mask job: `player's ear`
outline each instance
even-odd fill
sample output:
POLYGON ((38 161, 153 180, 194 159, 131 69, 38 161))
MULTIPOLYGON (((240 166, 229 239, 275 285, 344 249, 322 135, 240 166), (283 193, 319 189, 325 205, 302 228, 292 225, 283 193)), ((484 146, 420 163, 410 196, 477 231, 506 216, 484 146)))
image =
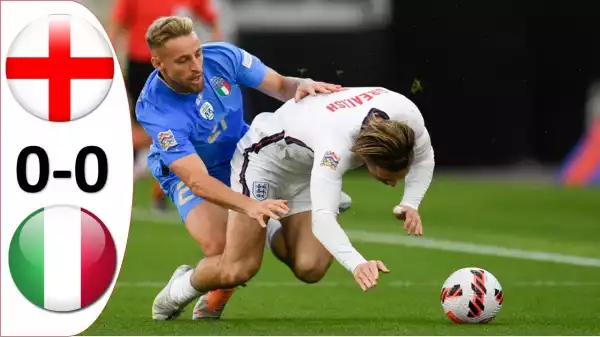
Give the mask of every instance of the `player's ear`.
POLYGON ((157 56, 153 55, 151 59, 151 62, 154 68, 160 70, 162 69, 161 61, 160 60, 157 56))

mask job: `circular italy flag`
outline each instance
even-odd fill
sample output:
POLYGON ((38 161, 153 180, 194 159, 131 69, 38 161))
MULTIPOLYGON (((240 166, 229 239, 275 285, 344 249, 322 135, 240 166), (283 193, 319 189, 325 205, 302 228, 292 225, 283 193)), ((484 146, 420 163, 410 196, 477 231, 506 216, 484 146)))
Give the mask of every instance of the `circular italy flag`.
POLYGON ((9 268, 15 284, 22 294, 32 303, 47 310, 63 312, 73 311, 88 306, 97 300, 105 291, 112 281, 117 261, 115 244, 108 229, 93 213, 80 207, 59 205, 42 208, 32 213, 20 224, 11 241, 9 251, 9 268))

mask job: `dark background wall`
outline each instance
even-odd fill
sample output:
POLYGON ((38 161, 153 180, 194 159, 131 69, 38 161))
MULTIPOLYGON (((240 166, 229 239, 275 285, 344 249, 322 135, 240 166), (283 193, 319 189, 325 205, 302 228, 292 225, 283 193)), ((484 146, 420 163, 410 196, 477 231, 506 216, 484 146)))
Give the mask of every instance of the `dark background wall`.
MULTIPOLYGON (((384 86, 407 95, 420 107, 432 136, 439 166, 497 165, 512 164, 524 159, 532 159, 549 164, 559 163, 579 139, 584 129, 584 108, 587 89, 594 79, 600 79, 600 5, 591 1, 554 3, 537 1, 466 1, 423 0, 419 1, 394 1, 393 23, 389 28, 362 32, 313 33, 241 32, 239 44, 283 74, 335 82, 347 86, 384 86), (423 90, 411 92, 416 79, 423 90)), ((273 111, 280 103, 248 89, 246 108, 248 120, 260 111, 273 111)))

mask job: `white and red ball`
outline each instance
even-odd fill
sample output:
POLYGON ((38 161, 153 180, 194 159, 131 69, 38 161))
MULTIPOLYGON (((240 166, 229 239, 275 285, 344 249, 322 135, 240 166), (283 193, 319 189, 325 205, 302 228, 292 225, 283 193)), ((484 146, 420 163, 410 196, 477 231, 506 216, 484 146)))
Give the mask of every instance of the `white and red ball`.
POLYGON ((502 307, 504 296, 502 288, 498 280, 489 272, 481 268, 472 267, 461 269, 453 273, 445 282, 442 288, 440 298, 443 309, 447 316, 455 323, 468 323, 472 324, 481 323, 487 323, 494 319, 502 307))

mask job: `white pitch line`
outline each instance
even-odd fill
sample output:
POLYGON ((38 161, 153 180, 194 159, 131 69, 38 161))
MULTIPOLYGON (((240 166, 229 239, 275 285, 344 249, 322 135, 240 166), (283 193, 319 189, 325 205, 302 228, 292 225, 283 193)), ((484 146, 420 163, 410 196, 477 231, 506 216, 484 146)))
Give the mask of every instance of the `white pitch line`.
POLYGON ((540 251, 529 251, 498 246, 477 244, 462 242, 439 239, 418 238, 413 236, 403 236, 396 234, 386 234, 382 233, 353 230, 347 232, 350 238, 357 241, 384 244, 390 244, 442 250, 483 255, 487 255, 539 261, 559 263, 582 266, 596 267, 600 267, 600 259, 566 255, 540 251))
MULTIPOLYGON (((323 282, 312 284, 306 284, 299 281, 295 282, 283 282, 251 281, 247 287, 259 287, 263 288, 282 287, 325 287, 329 288, 334 287, 357 287, 357 284, 353 282, 323 282)), ((555 281, 533 281, 531 282, 520 282, 501 284, 505 287, 591 287, 595 287, 600 286, 600 282, 555 281)), ((424 282, 402 281, 383 282, 383 286, 402 288, 419 286, 418 287, 426 286, 431 287, 442 287, 442 283, 438 282, 424 282)), ((166 282, 117 282, 117 287, 138 288, 161 288, 165 286, 166 282)))
MULTIPOLYGON (((357 230, 346 230, 346 232, 353 241, 369 243, 399 245, 405 246, 449 251, 520 259, 558 263, 581 266, 594 267, 600 267, 600 259, 594 258, 574 256, 540 251, 529 251, 498 246, 477 244, 439 239, 433 239, 388 233, 357 230)), ((173 213, 162 214, 158 212, 138 208, 134 208, 132 214, 132 220, 165 224, 181 224, 181 220, 173 213)))

